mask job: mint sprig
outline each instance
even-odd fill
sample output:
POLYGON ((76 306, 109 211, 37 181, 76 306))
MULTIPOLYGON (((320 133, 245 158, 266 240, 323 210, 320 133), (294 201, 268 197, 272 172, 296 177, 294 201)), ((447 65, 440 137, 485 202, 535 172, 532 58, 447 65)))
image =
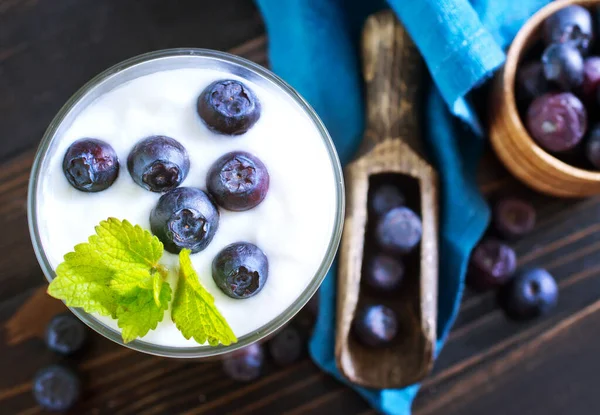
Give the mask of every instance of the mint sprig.
MULTIPOLYGON (((65 255, 64 260, 56 269, 56 277, 49 285, 48 294, 64 301, 69 307, 79 307, 90 313, 96 313, 114 318, 121 329, 124 342, 129 342, 155 329, 169 307, 173 294, 167 279, 169 271, 159 263, 165 250, 159 239, 139 226, 110 217, 95 228, 96 234, 90 237, 87 242, 75 246, 74 251, 65 255)), ((187 339, 192 337, 201 344, 208 340, 212 346, 221 342, 227 345, 237 341, 231 329, 214 305, 214 298, 200 284, 198 277, 193 269, 188 251, 180 256, 181 265, 180 278, 173 308, 174 315, 173 320, 187 339), (188 300, 199 295, 195 302, 204 306, 193 314, 183 305, 194 304, 188 300), (180 319, 181 310, 185 310, 193 319, 180 319)))
POLYGON ((185 249, 180 252, 180 277, 171 314, 173 321, 186 339, 194 338, 199 344, 208 341, 211 346, 215 346, 220 343, 227 346, 237 341, 236 337, 225 319, 214 305, 214 297, 200 284, 198 276, 192 265, 190 257, 191 250, 185 249))

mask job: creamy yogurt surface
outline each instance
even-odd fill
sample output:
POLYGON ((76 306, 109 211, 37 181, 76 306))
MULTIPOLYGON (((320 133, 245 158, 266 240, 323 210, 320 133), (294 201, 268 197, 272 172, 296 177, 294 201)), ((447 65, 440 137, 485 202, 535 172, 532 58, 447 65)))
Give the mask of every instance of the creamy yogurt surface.
MULTIPOLYGON (((213 162, 227 152, 239 150, 251 153, 263 161, 270 174, 270 187, 265 200, 255 208, 244 212, 231 212, 220 208, 219 228, 213 240, 205 250, 191 256, 193 264, 205 288, 215 297, 216 305, 227 320, 238 338, 254 331, 273 320, 294 303, 315 275, 327 251, 334 229, 337 198, 334 168, 325 143, 313 121, 294 100, 269 81, 252 82, 216 69, 186 68, 161 71, 134 79, 102 95, 81 111, 62 135, 55 137, 42 166, 37 192, 37 216, 41 240, 46 255, 54 270, 62 262, 65 254, 72 251, 75 245, 86 241, 100 222, 110 217, 127 220, 149 230, 151 212, 161 195, 144 189, 135 183, 128 172, 126 163, 129 152, 138 141, 153 135, 166 135, 180 142, 188 151, 191 165, 189 173, 182 186, 206 189, 206 175, 213 162), (255 92, 262 105, 261 118, 246 134, 233 137, 212 133, 201 121, 196 111, 196 102, 200 92, 212 82, 221 79, 238 79, 255 92), (229 244, 241 241, 253 243, 265 253, 269 262, 269 276, 264 288, 255 296, 243 300, 228 298, 214 283, 211 272, 212 261, 219 251, 229 244), (97 138, 108 142, 117 152, 120 164, 119 176, 111 187, 99 193, 84 193, 72 187, 63 174, 62 163, 67 148, 79 138, 97 138)), ((195 340, 186 340, 171 321, 170 309, 156 328, 140 340, 158 345, 176 347, 197 347, 195 340)), ((173 271, 178 269, 178 256, 165 252, 162 262, 173 271)), ((119 331, 115 319, 94 315, 104 324, 119 331)), ((174 274, 170 281, 172 289, 177 288, 174 274)))

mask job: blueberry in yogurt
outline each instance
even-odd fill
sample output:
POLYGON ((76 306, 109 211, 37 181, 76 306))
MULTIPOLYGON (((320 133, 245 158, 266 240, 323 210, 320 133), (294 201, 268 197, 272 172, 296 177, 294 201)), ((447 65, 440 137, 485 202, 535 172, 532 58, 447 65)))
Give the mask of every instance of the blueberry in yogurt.
POLYGON ((150 191, 161 193, 174 189, 184 181, 190 169, 190 163, 187 151, 180 143, 172 138, 164 136, 153 136, 140 141, 136 144, 131 151, 128 158, 128 169, 133 179, 137 184, 150 191))
POLYGON ((217 286, 227 295, 232 298, 241 299, 252 297, 262 290, 268 278, 268 260, 265 254, 256 245, 246 242, 238 242, 225 247, 214 259, 212 265, 212 276, 217 286))
POLYGON ((264 164, 258 158, 247 152, 236 151, 228 153, 219 158, 211 167, 207 176, 207 187, 209 192, 219 206, 232 211, 244 211, 254 208, 263 201, 268 191, 270 181, 269 174, 264 164))
POLYGON ((92 138, 84 138, 73 143, 68 149, 63 160, 63 171, 67 179, 72 186, 77 189, 84 192, 99 192, 105 190, 111 186, 117 178, 119 171, 119 163, 117 155, 114 149, 107 143, 101 140, 92 138))
POLYGON ((219 211, 207 194, 200 189, 188 187, 179 187, 161 196, 156 206, 152 211, 150 217, 151 230, 161 241, 168 252, 178 253, 183 249, 189 249, 194 253, 200 252, 210 244, 219 226, 219 211))
POLYGON ((257 122, 260 117, 261 111, 261 106, 259 101, 254 92, 243 83, 236 80, 220 80, 212 83, 200 94, 197 103, 197 110, 200 117, 204 124, 211 130, 217 133, 228 135, 240 135, 245 133, 257 122))

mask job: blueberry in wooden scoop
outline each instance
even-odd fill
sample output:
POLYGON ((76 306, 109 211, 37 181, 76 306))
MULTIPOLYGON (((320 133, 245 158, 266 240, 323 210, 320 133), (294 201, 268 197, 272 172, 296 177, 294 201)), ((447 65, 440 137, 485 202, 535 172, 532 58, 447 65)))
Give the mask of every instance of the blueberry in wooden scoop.
POLYGON ((152 136, 137 143, 131 151, 128 158, 128 169, 133 179, 137 184, 150 191, 161 193, 174 189, 184 181, 189 171, 190 165, 188 154, 184 147, 177 141, 172 138, 164 136, 152 136))
POLYGON ((232 211, 244 211, 254 208, 263 201, 268 192, 270 180, 267 169, 261 160, 249 153, 240 151, 234 151, 226 154, 219 158, 211 167, 207 176, 207 189, 219 206, 232 211))
POLYGON ((410 209, 406 207, 398 207, 389 211, 379 219, 375 231, 375 236, 378 243, 383 250, 392 254, 404 254, 410 252, 420 243, 422 234, 422 223, 420 217, 410 209))
POLYGON ((217 286, 227 295, 232 298, 241 299, 252 297, 262 290, 268 278, 268 260, 265 254, 256 245, 246 242, 238 242, 225 247, 214 259, 212 265, 212 276, 217 286))
POLYGON ((401 206, 405 204, 405 197, 396 186, 387 184, 377 187, 372 194, 370 200, 370 206, 372 213, 378 216, 383 215, 393 208, 401 206))
POLYGON ((161 241, 168 252, 178 253, 183 249, 190 249, 192 253, 196 253, 206 248, 213 238, 219 226, 219 211, 207 194, 200 189, 188 187, 180 187, 164 194, 159 200, 157 205, 152 211, 150 217, 151 230, 161 241))
POLYGON ((398 328, 397 318, 393 310, 383 305, 373 305, 369 304, 358 309, 353 321, 353 330, 357 340, 369 347, 381 347, 391 343, 397 334, 398 328))
POLYGON ((100 192, 110 187, 117 178, 119 171, 119 163, 117 155, 114 149, 107 143, 101 140, 90 138, 84 138, 73 143, 68 149, 63 160, 63 170, 66 177, 70 184, 75 188, 84 192, 100 192))
POLYGON ((243 83, 235 80, 221 80, 211 83, 200 95, 197 102, 197 110, 200 117, 206 126, 211 130, 218 133, 228 135, 241 135, 248 131, 259 119, 261 112, 261 106, 259 101, 254 92, 243 83))
POLYGON ((372 290, 382 293, 386 293, 398 289, 402 282, 405 272, 405 267, 402 261, 398 258, 383 254, 379 254, 367 261, 364 273, 362 277, 363 283, 372 290))

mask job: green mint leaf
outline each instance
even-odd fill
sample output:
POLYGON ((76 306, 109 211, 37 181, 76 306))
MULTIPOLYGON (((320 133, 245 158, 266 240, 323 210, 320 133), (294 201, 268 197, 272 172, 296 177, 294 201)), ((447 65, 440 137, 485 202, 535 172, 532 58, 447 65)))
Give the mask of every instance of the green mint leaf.
POLYGON ((90 244, 94 245, 98 251, 102 252, 104 262, 109 266, 116 269, 124 269, 128 267, 158 267, 158 262, 164 253, 164 248, 160 240, 147 231, 138 226, 134 226, 127 221, 120 221, 114 218, 110 218, 106 221, 102 221, 96 228, 97 235, 92 236, 89 240, 90 244))
POLYGON ((153 282, 153 288, 152 286, 154 300, 157 307, 161 307, 161 294, 163 286, 163 281, 162 277, 160 273, 156 272, 153 277, 152 284, 153 282))
POLYGON ((99 254, 91 245, 83 243, 76 246, 74 251, 65 255, 65 261, 58 266, 56 270, 57 277, 49 284, 48 293, 53 297, 64 300, 67 306, 82 308, 87 312, 116 317, 115 294, 108 287, 114 272, 103 264, 99 254))
POLYGON ((129 296, 125 296, 121 298, 116 314, 117 314, 118 325, 122 330, 122 337, 125 343, 135 340, 136 338, 145 336, 150 330, 154 330, 159 322, 163 319, 164 313, 168 308, 171 300, 172 292, 171 288, 168 283, 161 281, 160 286, 160 291, 158 297, 158 306, 155 300, 154 291, 152 290, 139 288, 131 292, 129 296))
POLYGON ((173 321, 186 339, 194 338, 196 342, 202 344, 208 341, 211 346, 215 346, 219 344, 229 345, 238 341, 231 328, 214 304, 214 297, 202 286, 190 260, 190 250, 185 249, 180 252, 180 270, 178 286, 175 295, 171 315, 173 321))
POLYGON ((124 341, 128 342, 144 335, 157 326, 168 308, 172 295, 172 290, 166 281, 167 270, 158 262, 163 254, 163 246, 160 240, 147 231, 126 221, 110 218, 96 226, 96 235, 91 236, 87 243, 78 244, 73 252, 66 254, 63 262, 56 268, 56 277, 50 284, 48 292, 51 296, 63 300, 69 306, 82 308, 89 313, 97 313, 117 319, 124 341))

